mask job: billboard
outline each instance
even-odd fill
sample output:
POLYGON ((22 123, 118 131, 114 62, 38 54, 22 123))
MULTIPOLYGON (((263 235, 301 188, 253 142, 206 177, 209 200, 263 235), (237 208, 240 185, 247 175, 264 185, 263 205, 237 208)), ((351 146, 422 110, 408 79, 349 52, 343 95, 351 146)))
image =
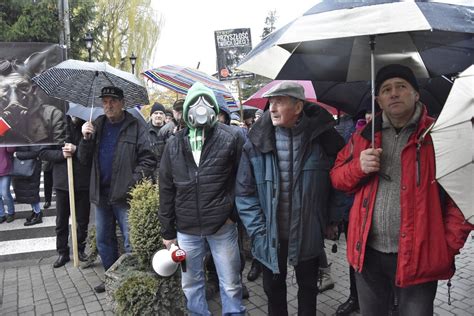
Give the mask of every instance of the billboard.
POLYGON ((232 29, 215 31, 215 41, 217 58, 218 74, 219 80, 232 80, 241 78, 252 77, 252 73, 234 70, 235 68, 240 61, 252 49, 250 28, 240 28, 238 29, 232 29))
POLYGON ((0 146, 50 145, 59 144, 64 140, 64 102, 49 97, 38 87, 33 83, 31 79, 45 70, 61 62, 61 50, 58 44, 44 43, 24 43, 2 42, 0 46, 0 146))

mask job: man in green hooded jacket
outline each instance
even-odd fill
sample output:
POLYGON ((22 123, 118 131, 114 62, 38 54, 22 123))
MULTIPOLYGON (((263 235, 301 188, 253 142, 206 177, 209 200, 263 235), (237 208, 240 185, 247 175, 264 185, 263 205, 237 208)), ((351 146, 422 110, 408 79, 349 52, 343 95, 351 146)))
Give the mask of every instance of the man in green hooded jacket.
POLYGON ((183 107, 183 118, 187 126, 169 139, 164 149, 159 172, 160 204, 158 215, 162 226, 161 231, 164 243, 168 248, 173 244, 178 243, 180 248, 186 252, 186 271, 182 273, 182 287, 187 299, 187 307, 190 314, 210 315, 205 292, 205 275, 203 264, 208 245, 213 256, 219 278, 223 314, 244 315, 246 310, 242 303, 242 285, 240 273, 240 260, 234 200, 234 183, 243 142, 230 127, 217 122, 219 107, 214 92, 200 83, 195 83, 188 92, 183 107))

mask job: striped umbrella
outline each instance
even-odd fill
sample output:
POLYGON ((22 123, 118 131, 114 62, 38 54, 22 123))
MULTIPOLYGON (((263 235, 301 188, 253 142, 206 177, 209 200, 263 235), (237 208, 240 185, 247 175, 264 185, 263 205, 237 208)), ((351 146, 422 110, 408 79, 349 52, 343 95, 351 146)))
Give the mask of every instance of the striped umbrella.
POLYGON ((228 106, 235 106, 236 104, 234 99, 226 86, 215 78, 199 70, 175 65, 168 65, 148 70, 141 74, 153 82, 168 88, 181 94, 187 94, 188 89, 196 82, 200 82, 214 91, 219 103, 224 102, 228 106))
POLYGON ((116 69, 105 62, 87 62, 70 59, 63 62, 47 70, 41 74, 33 78, 33 81, 50 96, 59 99, 66 101, 80 104, 85 106, 96 107, 102 106, 101 100, 97 97, 100 93, 101 89, 106 86, 113 86, 118 87, 124 91, 125 107, 131 108, 138 105, 149 104, 147 91, 143 84, 133 74, 116 69))

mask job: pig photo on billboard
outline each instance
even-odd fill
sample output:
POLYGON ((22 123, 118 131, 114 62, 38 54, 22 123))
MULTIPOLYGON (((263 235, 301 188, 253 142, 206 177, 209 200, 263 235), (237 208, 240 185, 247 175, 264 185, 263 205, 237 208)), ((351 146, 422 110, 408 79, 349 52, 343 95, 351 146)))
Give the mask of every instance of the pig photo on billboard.
MULTIPOLYGON (((55 50, 51 49, 32 53, 23 60, 16 57, 4 58, 5 45, 14 43, 3 43, 0 47, 0 146, 48 145, 59 144, 64 140, 64 128, 65 124, 63 107, 61 102, 47 99, 41 89, 35 85, 31 79, 35 76, 48 68, 48 55, 53 54, 55 50)), ((24 47, 20 47, 19 52, 25 53, 24 47)), ((15 43, 14 47, 20 45, 15 43)))

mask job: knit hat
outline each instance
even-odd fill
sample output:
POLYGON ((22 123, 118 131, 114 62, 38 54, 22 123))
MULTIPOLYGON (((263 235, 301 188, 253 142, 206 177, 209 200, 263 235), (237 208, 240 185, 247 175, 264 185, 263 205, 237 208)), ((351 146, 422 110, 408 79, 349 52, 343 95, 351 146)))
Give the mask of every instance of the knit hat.
POLYGON ((305 101, 306 100, 303 86, 298 83, 290 81, 283 81, 268 91, 263 94, 263 98, 268 98, 276 96, 288 96, 293 97, 297 99, 305 101))
POLYGON ((381 68, 377 73, 375 81, 375 94, 377 95, 379 94, 379 90, 382 85, 386 80, 397 77, 405 80, 410 83, 413 88, 419 93, 419 87, 415 76, 412 70, 405 66, 398 64, 391 64, 381 68))
POLYGON ((150 113, 150 115, 157 111, 161 111, 161 112, 165 113, 166 110, 164 106, 161 104, 157 102, 155 102, 152 107, 150 113))

